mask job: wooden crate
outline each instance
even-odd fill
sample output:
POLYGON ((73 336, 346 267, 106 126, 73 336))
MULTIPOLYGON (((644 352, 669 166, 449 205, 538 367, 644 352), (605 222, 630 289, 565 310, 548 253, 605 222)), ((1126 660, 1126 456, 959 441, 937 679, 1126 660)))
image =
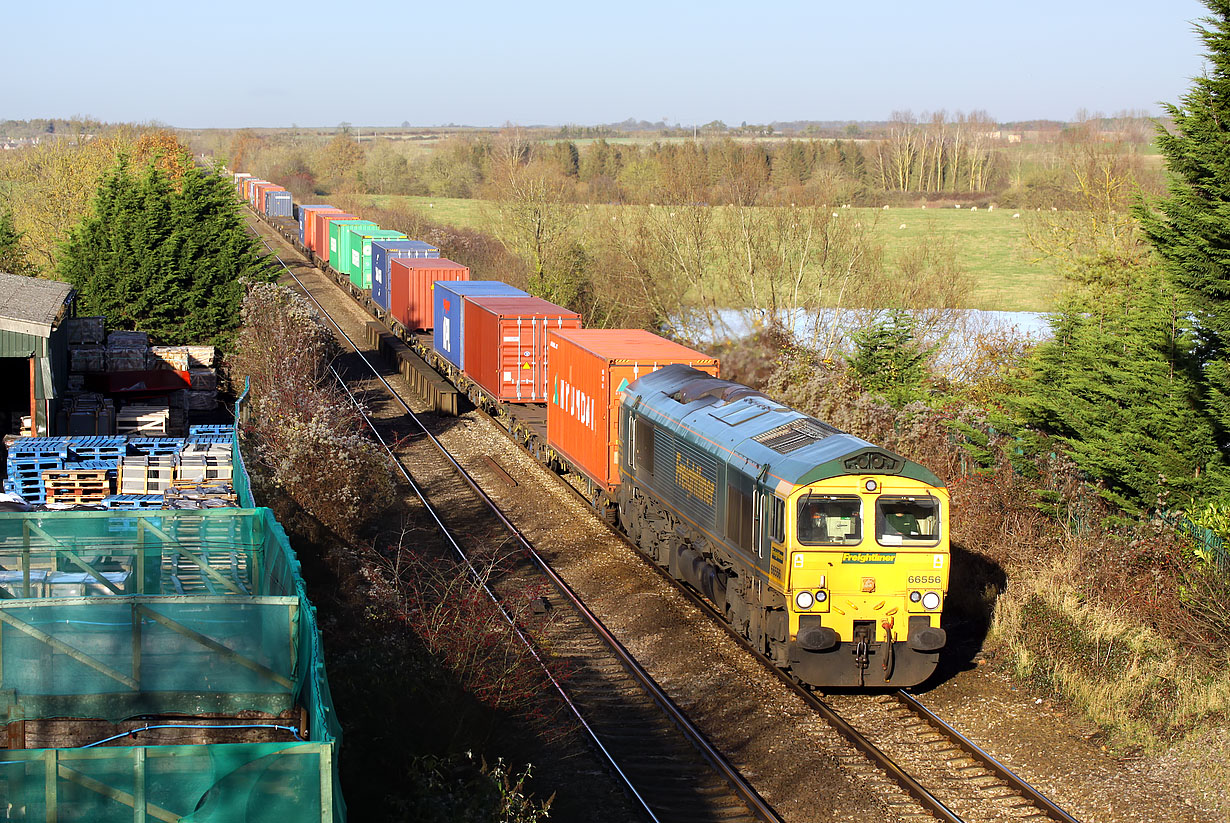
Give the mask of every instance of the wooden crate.
POLYGON ((178 458, 172 455, 148 457, 126 457, 120 461, 118 492, 122 495, 143 495, 164 493, 170 487, 175 475, 178 458))
POLYGON ((117 433, 122 434, 136 434, 152 436, 168 434, 170 411, 167 406, 126 406, 118 411, 116 419, 117 433))

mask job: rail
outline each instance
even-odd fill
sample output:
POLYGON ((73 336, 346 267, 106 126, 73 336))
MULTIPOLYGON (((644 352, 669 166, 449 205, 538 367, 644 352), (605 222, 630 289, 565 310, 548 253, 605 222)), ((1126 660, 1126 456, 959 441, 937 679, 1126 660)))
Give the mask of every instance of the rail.
MULTIPOLYGON (((260 237, 263 244, 385 388, 412 421, 520 545, 535 564, 591 628, 604 642, 674 724, 692 743, 711 766, 721 774, 756 816, 771 823, 781 823, 782 819, 677 706, 593 612, 535 549, 531 543, 409 407, 362 351, 264 238, 260 237)), ((353 396, 340 375, 331 366, 331 371, 359 409, 368 425, 425 507, 448 542, 521 641, 540 664, 555 689, 646 815, 652 820, 660 820, 570 697, 542 660, 531 640, 526 636, 472 563, 402 462, 396 456, 353 396)))

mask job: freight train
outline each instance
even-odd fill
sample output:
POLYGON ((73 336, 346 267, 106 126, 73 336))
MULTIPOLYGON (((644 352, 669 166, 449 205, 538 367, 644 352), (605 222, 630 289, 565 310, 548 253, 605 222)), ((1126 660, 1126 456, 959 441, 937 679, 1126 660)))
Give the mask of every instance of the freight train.
POLYGON ((499 421, 538 460, 561 474, 575 475, 593 507, 657 565, 702 594, 752 646, 801 682, 818 687, 902 687, 920 684, 933 673, 947 638, 940 618, 949 580, 948 495, 942 481, 924 467, 775 401, 750 387, 719 378, 719 361, 643 330, 582 329, 579 315, 496 281, 469 281, 469 269, 438 257, 438 250, 328 206, 292 205, 289 216, 270 216, 271 208, 286 210, 279 186, 236 174, 237 192, 313 261, 342 284, 427 364, 499 421))

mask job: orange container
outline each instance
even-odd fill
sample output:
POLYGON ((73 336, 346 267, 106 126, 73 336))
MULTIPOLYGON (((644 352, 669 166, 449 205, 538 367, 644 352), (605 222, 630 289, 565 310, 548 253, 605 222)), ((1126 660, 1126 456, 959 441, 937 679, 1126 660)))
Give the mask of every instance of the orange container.
POLYGON ((260 194, 259 211, 264 214, 268 213, 268 194, 275 191, 287 191, 284 187, 277 185, 271 184, 263 188, 260 194))
POLYGON ((643 330, 578 329, 549 332, 547 336, 549 361, 550 395, 547 408, 547 435, 549 444, 596 483, 613 493, 619 482, 619 414, 623 387, 644 375, 670 364, 681 363, 715 376, 719 376, 719 360, 643 330))
POLYGON ((435 281, 447 281, 470 280, 470 268, 444 258, 389 258, 390 313, 408 330, 424 330, 433 328, 434 286, 435 281))
POLYGON ((330 237, 329 226, 333 219, 359 219, 354 215, 340 211, 336 213, 315 215, 316 232, 315 239, 316 244, 314 250, 319 257, 327 263, 329 259, 329 241, 330 237))
POLYGON ((547 332, 553 329, 580 329, 580 315, 537 297, 476 296, 466 298, 464 305, 464 362, 466 375, 498 400, 515 403, 543 403, 547 397, 547 332))
POLYGON ((316 252, 316 233, 317 217, 322 215, 335 214, 342 214, 344 210, 332 207, 328 207, 330 208, 310 210, 305 213, 304 232, 304 242, 306 246, 316 252))

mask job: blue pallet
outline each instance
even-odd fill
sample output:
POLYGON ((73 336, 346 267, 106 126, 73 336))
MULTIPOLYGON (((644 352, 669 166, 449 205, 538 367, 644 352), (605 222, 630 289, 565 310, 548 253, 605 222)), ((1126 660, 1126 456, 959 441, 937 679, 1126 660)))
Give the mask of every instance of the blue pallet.
POLYGON ((164 502, 163 495, 150 495, 125 494, 121 495, 112 495, 105 498, 101 501, 101 505, 109 509, 161 509, 164 502))
POLYGON ((190 444, 204 445, 217 444, 230 444, 232 441, 232 435, 194 435, 187 439, 190 444))
POLYGON ((197 436, 218 436, 223 435, 230 436, 234 430, 233 424, 197 424, 189 426, 189 434, 188 439, 196 442, 197 436))
POLYGON ((129 447, 142 455, 149 456, 176 455, 181 452, 186 442, 183 438, 157 437, 141 437, 139 438, 129 438, 128 443, 129 447))
POLYGON ((69 456, 76 459, 78 464, 82 460, 107 460, 114 463, 128 454, 128 449, 124 447, 117 448, 99 445, 101 447, 90 447, 78 448, 74 447, 69 456))
POLYGON ((123 436, 86 436, 82 437, 73 437, 69 439, 71 453, 76 455, 78 460, 117 460, 127 453, 127 439, 123 436))
POLYGON ((37 463, 16 463, 10 458, 8 469, 8 477, 15 480, 25 478, 32 478, 39 479, 44 470, 58 470, 62 469, 65 461, 59 460, 49 461, 45 460, 37 463))
POLYGON ((66 438, 25 438, 15 441, 9 450, 9 461, 31 459, 63 459, 67 457, 69 445, 66 438))
POLYGON ((114 460, 107 460, 83 460, 64 463, 64 470, 103 470, 114 471, 118 469, 118 459, 114 460))

